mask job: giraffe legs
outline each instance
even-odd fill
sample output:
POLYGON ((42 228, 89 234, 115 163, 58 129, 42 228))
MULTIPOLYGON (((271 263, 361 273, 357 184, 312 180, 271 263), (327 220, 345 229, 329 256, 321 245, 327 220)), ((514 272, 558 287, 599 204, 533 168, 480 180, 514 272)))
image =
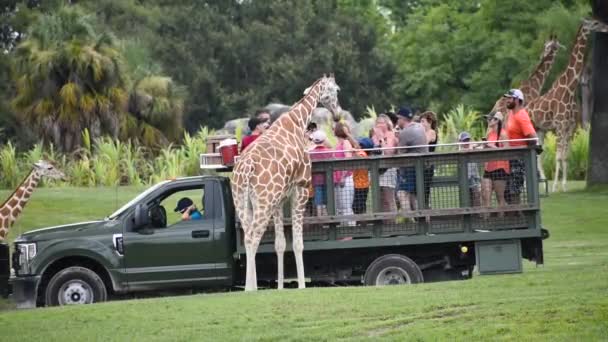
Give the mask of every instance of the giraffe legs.
MULTIPOLYGON (((544 172, 543 164, 542 160, 542 156, 541 154, 537 154, 537 168, 539 172, 540 176, 540 180, 546 180, 546 176, 544 172)), ((539 145, 543 146, 544 140, 544 134, 540 129, 537 133, 539 140, 539 145)))
POLYGON ((275 210, 273 216, 274 220, 275 240, 275 249, 277 256, 277 289, 283 289, 284 285, 284 254, 286 247, 286 241, 284 231, 283 220, 283 216, 282 205, 279 205, 275 210))
POLYGON ((561 153, 562 150, 559 142, 558 145, 556 149, 556 156, 555 160, 556 164, 555 163, 554 179, 552 187, 552 192, 556 192, 557 190, 557 184, 559 176, 560 167, 562 158, 561 153))
POLYGON ((257 279, 255 258, 260 242, 268 224, 270 218, 267 214, 267 208, 254 205, 253 216, 253 221, 250 226, 248 231, 245 232, 245 237, 244 241, 246 252, 247 261, 246 272, 246 280, 245 291, 253 291, 257 290, 257 279))
POLYGON ((568 143, 564 143, 563 147, 562 148, 562 191, 566 191, 567 176, 568 160, 568 143))
POLYGON ((292 231, 293 247, 296 263, 298 283, 298 288, 305 288, 304 266, 303 259, 303 219, 306 203, 308 199, 308 187, 296 187, 294 196, 292 200, 292 231))
POLYGON ((558 184, 560 167, 561 165, 562 176, 562 180, 561 184, 562 188, 562 191, 566 191, 567 175, 567 165, 568 145, 571 136, 565 136, 557 141, 556 154, 556 166, 553 185, 552 188, 555 193, 558 188, 558 184))

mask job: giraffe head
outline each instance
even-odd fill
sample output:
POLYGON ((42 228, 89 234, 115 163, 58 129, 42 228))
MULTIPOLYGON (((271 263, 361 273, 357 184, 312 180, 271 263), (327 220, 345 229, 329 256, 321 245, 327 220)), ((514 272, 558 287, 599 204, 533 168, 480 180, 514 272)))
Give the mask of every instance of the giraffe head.
POLYGON ((66 178, 65 174, 61 171, 56 168, 51 162, 43 160, 39 160, 38 162, 34 163, 34 170, 38 175, 42 177, 46 177, 52 179, 58 179, 65 180, 66 178))
POLYGON ((565 45, 564 47, 558 40, 556 35, 552 34, 549 39, 549 40, 545 42, 544 49, 542 54, 541 59, 543 59, 556 53, 556 51, 560 48, 565 49, 565 45))
MULTIPOLYGON (((332 113, 334 121, 339 121, 341 118, 341 108, 338 99, 338 93, 340 89, 336 82, 333 74, 328 75, 330 76, 324 75, 319 81, 319 102, 327 109, 332 113)), ((307 88, 304 93, 305 95, 309 93, 310 88, 307 88)))
POLYGON ((608 24, 605 23, 601 21, 594 19, 586 19, 583 21, 582 28, 585 30, 589 32, 599 32, 608 33, 608 24))

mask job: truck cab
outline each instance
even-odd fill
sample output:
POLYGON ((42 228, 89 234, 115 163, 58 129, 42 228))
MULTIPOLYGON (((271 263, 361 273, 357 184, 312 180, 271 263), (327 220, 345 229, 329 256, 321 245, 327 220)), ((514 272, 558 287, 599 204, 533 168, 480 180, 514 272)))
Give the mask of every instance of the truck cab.
POLYGON ((233 281, 234 228, 232 224, 233 210, 227 179, 220 177, 201 176, 164 181, 150 188, 104 219, 37 230, 22 234, 14 243, 13 263, 14 275, 12 281, 14 297, 19 307, 33 307, 37 305, 62 305, 105 301, 109 295, 137 291, 166 289, 170 288, 230 286, 233 281), (173 212, 177 202, 184 197, 190 198, 202 214, 202 218, 197 220, 183 220, 180 213, 173 212))

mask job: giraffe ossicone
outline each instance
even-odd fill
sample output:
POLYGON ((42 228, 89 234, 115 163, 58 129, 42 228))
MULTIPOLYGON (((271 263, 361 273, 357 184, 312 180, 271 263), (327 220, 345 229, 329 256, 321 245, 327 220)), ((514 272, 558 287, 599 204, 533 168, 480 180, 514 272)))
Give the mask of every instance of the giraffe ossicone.
POLYGON ((45 177, 53 179, 65 179, 65 174, 56 168, 53 163, 44 160, 40 160, 34 164, 32 170, 28 175, 18 186, 15 190, 5 201, 0 208, 0 242, 5 240, 11 227, 22 212, 25 206, 28 202, 34 190, 40 182, 41 178, 45 177))
POLYGON ((331 112, 335 121, 340 115, 341 109, 338 99, 339 86, 335 83, 335 79, 331 73, 329 77, 325 75, 304 91, 305 96, 292 106, 289 111, 281 115, 270 127, 267 131, 252 143, 235 163, 231 185, 235 207, 243 232, 243 237, 246 253, 246 291, 257 290, 255 255, 272 216, 274 222, 275 242, 275 250, 277 254, 278 288, 282 290, 284 279, 283 258, 286 247, 286 242, 283 225, 283 204, 291 199, 292 243, 296 262, 298 285, 299 289, 305 287, 303 256, 303 218, 311 180, 311 161, 307 151, 309 146, 306 130, 311 120, 313 109, 320 103, 331 112))

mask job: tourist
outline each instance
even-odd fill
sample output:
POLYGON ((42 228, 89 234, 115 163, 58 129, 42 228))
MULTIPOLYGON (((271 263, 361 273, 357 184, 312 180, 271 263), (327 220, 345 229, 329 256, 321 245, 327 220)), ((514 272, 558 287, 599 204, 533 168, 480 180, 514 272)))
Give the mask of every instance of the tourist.
MULTIPOLYGON (((499 206, 503 206, 506 204, 505 197, 505 191, 507 180, 510 176, 510 168, 509 161, 505 160, 493 160, 485 163, 484 173, 482 181, 482 206, 487 207, 491 206, 492 192, 494 192, 499 206)), ((497 142, 500 140, 507 140, 507 134, 503 127, 503 116, 501 112, 497 112, 492 114, 487 115, 488 125, 487 141, 484 146, 486 148, 499 148, 509 146, 509 142, 497 142)), ((502 211, 498 215, 503 216, 502 211)))
MULTIPOLYGON (((367 210, 366 204, 370 185, 369 172, 368 168, 366 167, 361 169, 357 169, 353 171, 354 190, 353 211, 356 214, 364 214, 367 210)), ((373 141, 369 138, 363 138, 358 140, 359 149, 355 151, 356 155, 363 158, 367 157, 367 152, 362 149, 373 149, 373 141)))
MULTIPOLYGON (((325 172, 316 172, 312 174, 312 183, 314 194, 314 204, 317 216, 328 216, 327 205, 327 193, 325 172)), ((315 148, 309 152, 311 152, 310 156, 312 161, 330 159, 334 156, 330 149, 325 146, 325 143, 327 139, 326 134, 320 130, 316 130, 311 135, 312 142, 315 144, 315 148)))
MULTIPOLYGON (((424 127, 419 123, 413 121, 414 114, 408 107, 401 107, 397 113, 399 119, 398 124, 400 128, 399 139, 399 150, 401 154, 414 153, 424 153, 428 152, 427 141, 427 136, 424 127)), ((415 210, 417 206, 416 195, 416 171, 414 165, 400 168, 398 177, 397 194, 400 204, 400 209, 403 211, 415 210)))
MULTIPOLYGON (((375 148, 379 148, 382 155, 389 156, 395 154, 395 149, 398 144, 398 140, 395 134, 394 134, 393 123, 388 115, 382 114, 377 117, 374 128, 372 130, 372 139, 375 148)), ((379 171, 380 175, 379 180, 381 203, 381 208, 382 212, 389 212, 391 213, 396 211, 395 192, 397 177, 397 168, 380 168, 379 171)), ((388 224, 391 221, 384 221, 388 224)))
MULTIPOLYGON (((334 181, 336 214, 342 216, 354 215, 352 207, 354 198, 354 189, 353 172, 350 170, 338 170, 333 172, 334 181)), ((337 158, 351 158, 353 155, 353 148, 352 139, 348 126, 345 123, 337 122, 334 128, 334 133, 338 141, 335 147, 334 156, 337 158)), ((345 221, 344 225, 352 226, 356 225, 356 221, 345 221)))
POLYGON ((245 151, 245 149, 259 137, 270 125, 268 121, 269 120, 261 119, 254 117, 248 121, 248 126, 251 131, 251 135, 244 136, 241 143, 241 151, 245 151))
MULTIPOLYGON (((506 105, 509 110, 506 122, 506 132, 509 139, 526 139, 537 138, 537 134, 527 111, 524 107, 524 96, 520 89, 512 89, 507 93, 503 95, 508 99, 506 105)), ((523 189, 524 185, 525 174, 524 161, 519 159, 509 160, 511 173, 508 183, 506 194, 507 200, 509 204, 520 204, 520 195, 523 189)), ((514 147, 519 146, 536 145, 537 140, 531 140, 527 141, 514 141, 510 142, 510 146, 514 147)))
MULTIPOLYGON (((479 171, 479 166, 477 162, 469 161, 467 164, 467 175, 469 192, 470 200, 470 206, 476 207, 480 206, 481 194, 481 179, 479 171)), ((466 132, 461 132, 458 137, 458 142, 463 144, 458 145, 460 150, 471 150, 475 148, 473 144, 470 143, 471 139, 470 133, 466 132)))
MULTIPOLYGON (((438 141, 437 122, 437 117, 435 113, 431 111, 426 111, 420 115, 420 122, 425 129, 425 133, 427 138, 427 143, 429 152, 434 152, 438 141)), ((424 175, 425 203, 425 207, 430 209, 430 195, 431 185, 434 175, 435 167, 434 163, 427 166, 425 165, 424 175)))

